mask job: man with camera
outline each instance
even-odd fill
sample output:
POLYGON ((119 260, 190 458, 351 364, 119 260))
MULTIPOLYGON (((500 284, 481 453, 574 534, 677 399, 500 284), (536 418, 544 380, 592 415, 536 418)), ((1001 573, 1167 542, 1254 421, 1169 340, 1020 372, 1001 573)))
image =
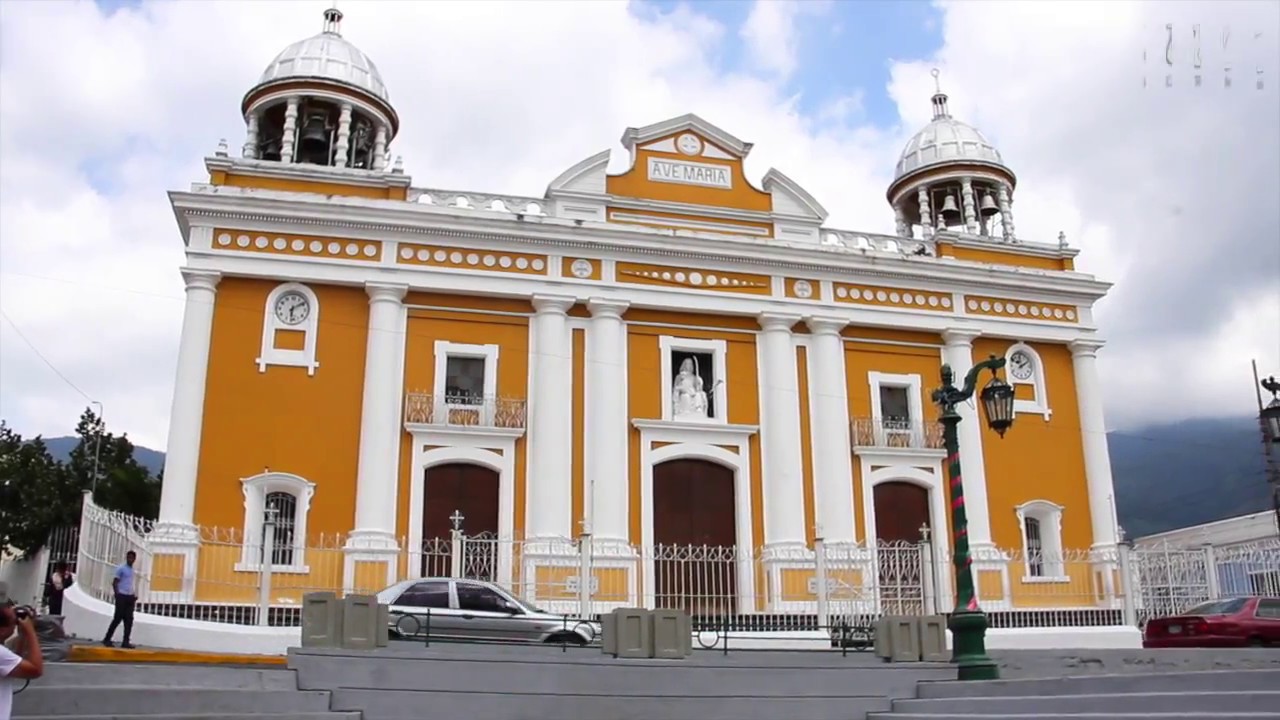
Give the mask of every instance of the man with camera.
POLYGON ((43 655, 35 627, 35 611, 29 607, 17 607, 7 602, 0 606, 0 720, 11 720, 14 693, 21 681, 39 678, 43 672, 43 655), (16 633, 19 638, 16 653, 9 649, 5 643, 16 633))

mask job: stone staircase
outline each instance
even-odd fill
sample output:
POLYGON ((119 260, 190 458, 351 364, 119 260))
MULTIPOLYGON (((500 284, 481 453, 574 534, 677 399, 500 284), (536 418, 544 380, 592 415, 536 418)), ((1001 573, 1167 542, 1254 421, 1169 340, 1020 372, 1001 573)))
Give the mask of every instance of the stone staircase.
POLYGON ((894 698, 913 698, 919 681, 953 679, 957 670, 949 664, 887 665, 868 653, 769 651, 714 652, 701 650, 682 660, 614 659, 597 650, 489 645, 392 643, 392 647, 369 651, 310 648, 291 650, 288 665, 297 671, 299 688, 333 692, 332 708, 362 711, 364 720, 432 720, 448 718, 474 718, 486 720, 865 720, 869 712, 889 710, 894 698))
POLYGON ((891 710, 870 712, 868 720, 973 720, 982 719, 1069 720, 1280 720, 1280 669, 1116 674, 981 682, 921 682, 914 699, 893 699, 891 710))
POLYGON ((330 693, 319 690, 299 691, 295 673, 289 670, 206 666, 103 663, 47 663, 43 677, 33 681, 14 698, 14 720, 299 720, 360 720, 360 712, 330 712, 330 693))

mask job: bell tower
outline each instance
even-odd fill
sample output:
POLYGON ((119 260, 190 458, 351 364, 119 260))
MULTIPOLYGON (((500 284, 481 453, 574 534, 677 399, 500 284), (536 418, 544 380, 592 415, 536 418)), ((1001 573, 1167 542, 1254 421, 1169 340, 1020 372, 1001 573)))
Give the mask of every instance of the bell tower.
POLYGON ((936 90, 932 98, 933 120, 907 142, 886 196, 894 210, 897 234, 902 237, 929 238, 940 230, 1017 242, 1012 209, 1015 175, 1004 163, 998 151, 977 129, 952 117, 948 107, 948 96, 941 91, 938 69, 933 69, 936 90))
POLYGON ((284 163, 381 171, 388 169, 389 147, 398 130, 398 116, 390 103, 388 91, 374 62, 341 35, 342 12, 335 7, 324 11, 322 32, 288 46, 273 60, 241 103, 247 129, 242 153, 245 158, 284 163))

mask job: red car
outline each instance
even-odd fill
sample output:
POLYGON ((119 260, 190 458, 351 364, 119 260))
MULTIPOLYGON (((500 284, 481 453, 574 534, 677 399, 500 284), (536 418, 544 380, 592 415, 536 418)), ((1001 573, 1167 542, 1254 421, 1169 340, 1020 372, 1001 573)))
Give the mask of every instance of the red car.
POLYGON ((1213 601, 1200 604, 1179 615, 1149 620, 1145 628, 1143 646, 1147 648, 1226 647, 1249 647, 1280 646, 1280 598, 1254 596, 1213 601))

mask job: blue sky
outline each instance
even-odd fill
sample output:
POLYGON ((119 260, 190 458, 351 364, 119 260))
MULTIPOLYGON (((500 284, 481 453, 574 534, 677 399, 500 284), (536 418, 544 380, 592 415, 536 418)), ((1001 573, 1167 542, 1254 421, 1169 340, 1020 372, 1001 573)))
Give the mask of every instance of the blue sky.
MULTIPOLYGON (((886 92, 891 62, 931 57, 942 45, 941 12, 933 3, 920 0, 836 0, 827 4, 811 0, 782 0, 822 7, 822 12, 800 13, 795 22, 798 37, 797 70, 787 81, 788 88, 798 97, 798 109, 806 115, 816 114, 822 107, 841 98, 862 94, 864 121, 882 128, 898 122, 897 108, 886 92)), ((643 0, 648 4, 666 13, 683 4, 715 18, 731 31, 726 37, 726 51, 718 59, 722 70, 730 71, 743 65, 744 45, 736 31, 745 21, 753 4, 744 0, 715 0, 687 3, 670 0, 643 0)))

